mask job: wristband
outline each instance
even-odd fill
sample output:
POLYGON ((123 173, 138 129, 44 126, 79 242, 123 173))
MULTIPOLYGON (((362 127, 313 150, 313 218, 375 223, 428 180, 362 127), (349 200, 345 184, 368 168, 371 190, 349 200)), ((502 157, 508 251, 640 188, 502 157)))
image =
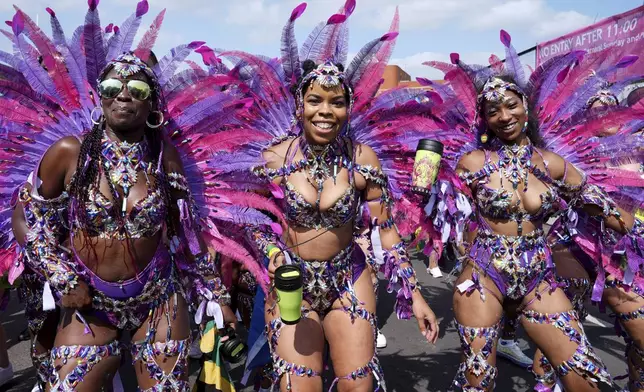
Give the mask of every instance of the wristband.
POLYGON ((267 256, 270 260, 276 254, 281 252, 281 250, 277 247, 273 245, 269 245, 267 253, 267 256))

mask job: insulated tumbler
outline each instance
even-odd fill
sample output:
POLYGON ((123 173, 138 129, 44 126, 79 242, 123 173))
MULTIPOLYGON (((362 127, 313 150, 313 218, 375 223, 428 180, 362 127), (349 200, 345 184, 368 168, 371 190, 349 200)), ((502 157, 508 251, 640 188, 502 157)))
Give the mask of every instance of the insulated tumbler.
POLYGON ((412 184, 415 191, 422 193, 428 193, 436 180, 439 171, 441 158, 443 151, 443 144, 438 141, 430 139, 421 139, 418 144, 415 159, 412 180, 412 184))
POLYGON ((278 304, 282 322, 288 325, 292 325, 298 323, 301 317, 301 306, 303 297, 302 292, 303 281, 302 278, 302 273, 299 267, 292 265, 282 265, 276 269, 275 274, 274 284, 278 297, 278 304))

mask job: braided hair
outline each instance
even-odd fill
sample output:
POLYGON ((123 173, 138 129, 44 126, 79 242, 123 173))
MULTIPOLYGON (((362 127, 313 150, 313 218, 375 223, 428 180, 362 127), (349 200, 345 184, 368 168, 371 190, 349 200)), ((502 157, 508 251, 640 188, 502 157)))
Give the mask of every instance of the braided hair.
MULTIPOLYGON (((95 124, 82 140, 77 163, 77 168, 69 187, 69 194, 75 215, 74 219, 78 224, 78 228, 84 235, 85 239, 91 238, 93 234, 88 231, 90 217, 85 207, 89 199, 88 187, 94 186, 99 189, 102 171, 100 167, 102 156, 102 144, 105 121, 102 115, 99 124, 95 124)), ((169 183, 163 170, 163 165, 158 163, 162 151, 164 139, 160 129, 153 129, 146 127, 144 135, 149 147, 153 167, 160 167, 160 173, 156 178, 166 207, 171 205, 169 183)), ((108 177, 107 182, 109 187, 113 205, 119 205, 124 200, 108 177)), ((153 86, 150 99, 154 102, 162 102, 159 98, 160 90, 157 86, 153 86)), ((118 212, 114 217, 121 228, 125 227, 126 219, 118 212)), ((132 260, 135 259, 130 248, 129 234, 125 231, 127 248, 132 260)), ((165 214, 167 230, 172 230, 173 225, 169 214, 165 214)), ((108 66, 101 74, 99 80, 103 80, 113 67, 108 66)))

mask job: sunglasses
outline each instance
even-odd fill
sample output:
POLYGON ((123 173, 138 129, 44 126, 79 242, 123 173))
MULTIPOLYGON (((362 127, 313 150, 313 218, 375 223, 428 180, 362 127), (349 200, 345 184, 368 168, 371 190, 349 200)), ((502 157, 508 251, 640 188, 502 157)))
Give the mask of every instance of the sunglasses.
POLYGON ((125 84, 127 86, 127 90, 130 96, 135 99, 141 101, 147 100, 151 95, 151 88, 149 84, 140 80, 130 80, 125 83, 118 79, 109 78, 102 81, 99 85, 99 93, 102 98, 107 99, 113 99, 117 97, 123 89, 125 84))

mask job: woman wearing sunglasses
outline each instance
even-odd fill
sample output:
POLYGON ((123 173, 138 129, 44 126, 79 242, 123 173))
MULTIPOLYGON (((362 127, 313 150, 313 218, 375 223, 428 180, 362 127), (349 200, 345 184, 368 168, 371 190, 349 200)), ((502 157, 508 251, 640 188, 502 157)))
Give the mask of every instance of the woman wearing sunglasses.
MULTIPOLYGON (((230 297, 220 278, 217 260, 220 253, 245 264, 261 283, 264 279, 250 254, 226 234, 235 232, 233 224, 262 221, 262 214, 247 203, 242 210, 243 196, 229 190, 226 196, 208 185, 217 181, 212 170, 207 170, 199 153, 205 150, 201 137, 211 128, 220 129, 228 117, 219 115, 224 108, 235 110, 239 96, 231 85, 224 94, 218 89, 192 89, 197 83, 212 83, 212 79, 191 69, 175 73, 179 64, 202 43, 196 42, 176 48, 152 69, 147 63, 156 31, 147 32, 135 52, 127 52, 136 33, 136 27, 110 36, 110 29, 99 26, 96 2, 90 2, 82 41, 61 39, 65 34, 58 29, 51 40, 20 10, 13 19, 16 53, 11 59, 17 68, 6 67, 0 70, 0 111, 7 133, 0 163, 0 189, 16 189, 15 194, 0 193, 0 205, 13 205, 13 234, 1 234, 0 275, 4 274, 9 259, 8 277, 12 283, 21 275, 34 277, 30 293, 41 305, 35 304, 30 323, 49 310, 60 308, 60 320, 53 345, 33 353, 44 385, 51 391, 84 391, 109 390, 126 348, 121 340, 124 331, 131 335, 130 349, 139 388, 144 391, 189 391, 187 357, 190 341, 189 305, 196 314, 195 321, 199 324, 212 316, 220 329, 236 320, 228 305, 230 297), (29 53, 21 53, 24 35, 41 37, 29 53), (182 136, 177 146, 163 133, 166 128, 182 136), (27 61, 36 54, 42 57, 42 66, 36 61, 27 61), (19 243, 20 257, 15 261, 15 243, 19 243), (15 78, 22 73, 38 78, 15 78), (219 253, 214 257, 207 249, 212 248, 219 253), (223 231, 221 220, 229 223, 223 231), (22 91, 19 96, 8 91, 22 91)), ((149 5, 144 0, 124 25, 138 26, 149 5)), ((0 210, 2 233, 11 233, 7 226, 12 209, 0 210)), ((42 322, 32 329, 34 336, 43 331, 42 322)), ((52 27, 60 24, 51 10, 52 27)))

